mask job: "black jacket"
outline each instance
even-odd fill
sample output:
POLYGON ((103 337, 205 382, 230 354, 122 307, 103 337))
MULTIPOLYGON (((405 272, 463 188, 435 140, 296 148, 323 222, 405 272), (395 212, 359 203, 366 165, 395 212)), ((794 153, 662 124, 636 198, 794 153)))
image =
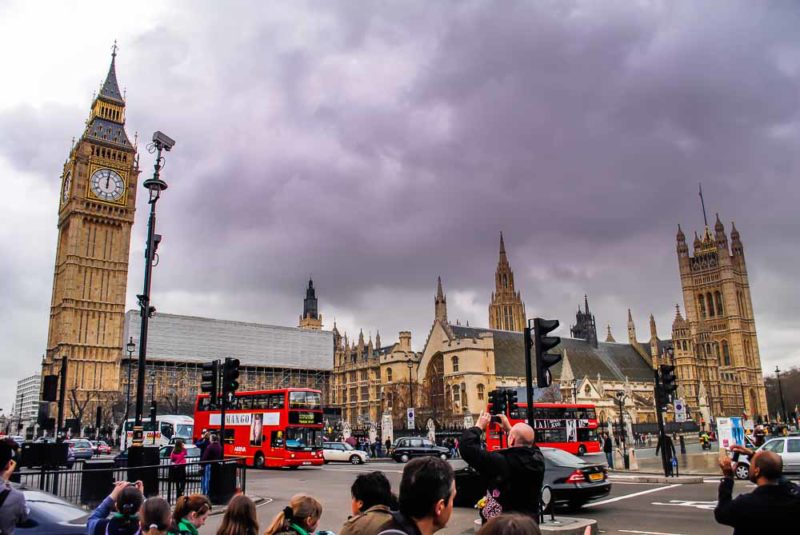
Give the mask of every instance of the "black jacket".
POLYGON ((611 439, 612 438, 606 437, 604 440, 603 445, 603 449, 604 453, 609 453, 613 452, 613 443, 611 439))
POLYGON ((784 484, 758 487, 753 492, 739 495, 732 500, 732 492, 735 481, 731 478, 723 478, 720 484, 718 494, 718 502, 714 512, 716 522, 734 527, 733 535, 739 535, 777 533, 784 533, 788 527, 796 524, 800 505, 800 496, 797 491, 797 487, 790 483, 784 484))
POLYGON ((543 455, 537 446, 516 447, 489 452, 481 447, 481 431, 477 426, 465 431, 460 439, 459 450, 463 459, 487 480, 489 489, 499 491, 499 495, 495 498, 503 508, 503 512, 517 512, 537 517, 545 468, 543 455))

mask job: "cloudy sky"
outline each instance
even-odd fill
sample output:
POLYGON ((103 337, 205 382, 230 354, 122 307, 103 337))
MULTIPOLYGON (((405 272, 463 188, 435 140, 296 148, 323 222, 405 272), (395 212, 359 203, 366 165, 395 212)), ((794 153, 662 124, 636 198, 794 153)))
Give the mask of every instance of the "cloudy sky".
MULTIPOLYGON (((380 333, 384 342, 394 341, 399 330, 412 329, 414 346, 420 350, 432 321, 436 276, 443 276, 451 319, 485 327, 501 230, 529 316, 557 317, 567 327, 586 292, 601 328, 610 323, 617 340, 625 340, 626 308, 632 308, 641 339, 647 338, 648 313, 655 314, 662 337, 668 337, 676 303, 682 302, 674 244, 678 222, 690 236, 704 225, 696 188, 702 182, 710 217, 717 211, 728 229, 734 219, 744 242, 764 368, 800 364, 798 214, 800 161, 800 5, 788 2, 711 1, 349 2, 35 2, 0 0, 0 173, 5 192, 0 201, 0 406, 9 412, 15 379, 36 371, 45 348, 56 239, 59 175, 73 136, 80 136, 92 96, 107 71, 112 41, 118 40, 117 71, 120 85, 127 88, 127 132, 145 139, 158 129, 178 140, 163 175, 170 185, 159 204, 160 262, 154 273, 153 300, 159 311, 296 326, 307 277, 314 277, 326 328, 335 317, 341 331, 380 333)), ((131 253, 127 308, 141 288, 147 205, 140 189, 131 253)), ((141 147, 143 178, 152 173, 152 157, 141 147)))

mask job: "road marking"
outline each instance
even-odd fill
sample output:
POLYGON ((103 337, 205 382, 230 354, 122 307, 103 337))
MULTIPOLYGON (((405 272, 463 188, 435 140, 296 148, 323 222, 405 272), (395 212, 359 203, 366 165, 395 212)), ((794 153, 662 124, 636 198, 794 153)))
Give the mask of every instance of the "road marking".
POLYGON ((651 493, 657 492, 674 488, 682 486, 682 484, 675 484, 667 486, 650 489, 643 491, 626 495, 588 504, 583 507, 588 508, 615 502, 651 493))
POLYGON ((652 502, 652 505, 677 506, 687 507, 691 507, 706 510, 715 510, 717 503, 716 501, 702 501, 680 500, 670 500, 669 503, 659 502, 652 502))
POLYGON ((264 505, 266 505, 273 502, 275 500, 272 498, 265 498, 263 502, 256 505, 256 507, 260 507, 264 505))
MULTIPOLYGON (((324 467, 320 469, 324 471, 343 472, 368 473, 373 472, 378 470, 375 469, 364 468, 360 469, 338 468, 330 468, 324 467)), ((402 470, 385 470, 379 470, 385 473, 401 473, 402 475, 402 470)))
POLYGON ((628 533, 644 535, 683 535, 681 534, 670 533, 658 532, 646 531, 630 530, 617 530, 618 532, 623 533, 628 533))

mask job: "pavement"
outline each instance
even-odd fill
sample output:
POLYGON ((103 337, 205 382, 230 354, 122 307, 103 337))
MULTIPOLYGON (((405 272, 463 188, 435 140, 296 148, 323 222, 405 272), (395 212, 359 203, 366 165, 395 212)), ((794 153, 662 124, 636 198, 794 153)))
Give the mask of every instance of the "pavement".
MULTIPOLYGON (((692 484, 681 481, 647 482, 640 480, 641 474, 611 472, 612 491, 610 495, 572 514, 559 511, 557 515, 564 518, 583 518, 596 520, 599 534, 672 535, 730 535, 731 528, 717 525, 713 517, 719 477, 694 477, 692 484)), ((323 513, 319 529, 327 529, 337 533, 350 513, 350 484, 359 473, 381 470, 387 475, 395 492, 399 487, 403 465, 392 462, 380 461, 359 466, 330 464, 317 468, 302 468, 298 470, 252 470, 247 473, 247 494, 263 499, 256 505, 261 533, 295 493, 310 493, 323 503, 323 513)), ((474 521, 477 517, 476 510, 468 508, 456 508, 446 528, 438 533, 445 535, 474 533, 474 521)), ((213 535, 220 524, 223 516, 214 514, 200 530, 200 535, 213 535)), ((751 491, 754 487, 745 482, 736 482, 735 493, 751 491)))

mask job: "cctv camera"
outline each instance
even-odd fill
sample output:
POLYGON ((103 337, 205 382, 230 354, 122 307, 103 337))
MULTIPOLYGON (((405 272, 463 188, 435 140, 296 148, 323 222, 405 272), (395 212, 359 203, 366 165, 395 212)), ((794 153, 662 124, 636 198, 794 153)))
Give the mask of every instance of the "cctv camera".
POLYGON ((170 151, 175 144, 174 140, 165 134, 160 131, 156 131, 153 135, 152 139, 153 143, 167 151, 170 151))

